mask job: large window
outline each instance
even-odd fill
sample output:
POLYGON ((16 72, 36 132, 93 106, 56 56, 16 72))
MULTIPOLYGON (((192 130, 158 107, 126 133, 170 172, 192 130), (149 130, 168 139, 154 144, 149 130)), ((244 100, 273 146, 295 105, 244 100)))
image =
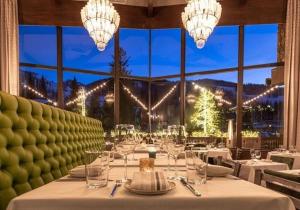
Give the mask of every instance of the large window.
POLYGON ((179 98, 180 92, 180 83, 179 85, 180 80, 179 78, 175 78, 170 80, 156 81, 151 83, 151 131, 162 131, 160 130, 165 129, 170 125, 180 125, 180 96, 179 98))
POLYGON ((81 27, 63 27, 63 63, 64 67, 78 69, 93 70, 98 71, 111 72, 114 61, 114 42, 112 38, 109 43, 105 50, 106 51, 101 52, 98 50, 95 44, 85 28, 81 27))
POLYGON ((229 120, 235 120, 235 110, 237 87, 237 72, 230 72, 226 73, 223 73, 201 76, 188 77, 186 84, 186 110, 185 114, 186 130, 190 136, 199 137, 215 136, 222 137, 226 137, 229 120))
POLYGON ((20 81, 21 79, 20 86, 20 92, 21 96, 38 101, 44 103, 52 105, 56 105, 57 97, 57 75, 55 70, 48 70, 36 68, 24 67, 20 67, 20 81))
POLYGON ((152 30, 151 45, 151 59, 152 63, 151 74, 152 77, 163 76, 167 75, 178 74, 180 73, 180 53, 181 45, 180 38, 181 33, 180 29, 159 29, 155 30, 152 30))
POLYGON ((84 73, 80 73, 68 72, 65 71, 63 76, 64 80, 65 109, 75 112, 91 117, 101 120, 103 126, 106 131, 112 130, 114 126, 113 107, 114 101, 106 100, 109 95, 113 94, 114 89, 113 82, 112 78, 89 74, 84 73), (83 99, 76 101, 84 92, 87 96, 83 99))
POLYGON ((278 24, 274 24, 272 25, 253 25, 245 26, 245 48, 244 61, 246 66, 253 65, 271 63, 275 63, 277 60, 277 56, 278 34, 278 24))
POLYGON ((217 26, 202 49, 198 49, 192 39, 187 32, 185 40, 181 38, 182 30, 177 28, 169 29, 135 29, 121 28, 119 32, 120 68, 119 77, 114 78, 115 52, 115 37, 111 40, 103 53, 99 51, 87 32, 83 27, 30 26, 20 26, 20 75, 21 95, 47 104, 54 105, 101 120, 104 128, 108 132, 115 127, 115 120, 121 123, 132 124, 139 130, 156 132, 175 124, 185 123, 189 136, 216 136, 225 138, 227 134, 229 121, 233 126, 233 132, 242 132, 242 137, 255 135, 261 138, 269 138, 282 139, 283 127, 283 83, 281 75, 283 67, 277 51, 282 52, 282 43, 277 42, 282 39, 278 23, 269 25, 217 26), (242 128, 235 126, 237 113, 243 115, 242 128), (239 52, 239 39, 244 39, 244 52, 239 52), (73 101, 81 94, 85 95, 84 101, 73 101), (237 101, 242 101, 243 106, 242 110, 237 108, 237 101), (238 79, 238 68, 243 73, 244 77, 238 79), (239 87, 243 87, 243 95, 237 95, 239 87), (181 50, 185 43, 185 58, 181 54, 181 50), (182 75, 181 63, 185 63, 185 71, 182 75), (119 89, 114 90, 116 81, 119 81, 119 89), (181 100, 180 93, 185 94, 185 101, 181 100), (121 113, 117 116, 113 110, 118 107, 117 113, 121 113), (239 57, 243 57, 244 61, 239 62, 239 57), (119 100, 115 100, 115 96, 120 95, 119 100))
POLYGON ((120 82, 120 122, 123 124, 133 124, 137 130, 148 131, 149 127, 148 108, 148 82, 136 80, 126 79, 122 79, 120 82))
POLYGON ((238 26, 221 26, 216 27, 211 35, 208 39, 203 49, 198 49, 192 37, 186 32, 186 72, 188 73, 193 72, 231 68, 237 67, 238 63, 238 26))
POLYGON ((149 30, 139 29, 120 29, 120 57, 123 71, 121 73, 127 75, 141 76, 148 77, 149 75, 148 70, 149 72, 149 30))
POLYGON ((272 68, 266 68, 260 69, 248 70, 244 72, 244 89, 243 100, 244 98, 243 109, 244 114, 243 117, 243 130, 252 132, 262 139, 271 138, 277 138, 282 140, 283 132, 283 100, 284 88, 282 83, 274 84, 272 80, 272 68))
POLYGON ((41 64, 39 65, 57 66, 57 54, 56 41, 57 43, 56 36, 56 27, 50 26, 20 26, 19 31, 20 62, 22 63, 41 64))

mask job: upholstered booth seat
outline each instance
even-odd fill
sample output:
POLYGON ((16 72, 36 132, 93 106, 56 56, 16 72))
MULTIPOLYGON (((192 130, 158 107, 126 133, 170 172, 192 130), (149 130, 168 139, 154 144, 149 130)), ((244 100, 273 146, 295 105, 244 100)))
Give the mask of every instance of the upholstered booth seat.
POLYGON ((5 210, 7 205, 12 198, 59 178, 67 174, 69 169, 83 163, 84 151, 90 148, 101 147, 103 143, 103 129, 100 121, 56 108, 19 97, 0 92, 0 210, 5 210))

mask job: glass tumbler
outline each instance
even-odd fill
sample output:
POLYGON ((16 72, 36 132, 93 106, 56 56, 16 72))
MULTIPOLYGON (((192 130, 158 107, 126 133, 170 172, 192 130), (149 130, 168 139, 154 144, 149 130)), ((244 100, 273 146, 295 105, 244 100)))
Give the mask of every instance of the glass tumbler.
POLYGON ((106 186, 108 182, 109 162, 109 152, 93 151, 86 151, 85 154, 85 165, 86 183, 88 188, 90 189, 94 189, 106 186))
POLYGON ((207 180, 207 176, 208 158, 208 152, 206 151, 197 150, 197 156, 194 160, 194 162, 198 177, 199 177, 200 184, 205 184, 207 180))
POLYGON ((195 162, 198 160, 196 160, 197 156, 197 152, 192 150, 189 150, 185 151, 186 168, 186 172, 187 182, 191 184, 195 184, 197 182, 198 176, 197 174, 195 162))

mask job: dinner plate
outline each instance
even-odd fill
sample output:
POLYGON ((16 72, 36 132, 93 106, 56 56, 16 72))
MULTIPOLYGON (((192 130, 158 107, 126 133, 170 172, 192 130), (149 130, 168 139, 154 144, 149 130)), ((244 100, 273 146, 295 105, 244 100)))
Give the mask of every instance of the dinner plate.
POLYGON ((176 184, 173 182, 169 181, 169 189, 157 191, 148 192, 150 191, 144 191, 136 189, 130 187, 131 181, 132 180, 128 180, 125 184, 124 186, 126 190, 130 191, 129 192, 141 195, 160 195, 165 194, 171 191, 176 188, 176 184))

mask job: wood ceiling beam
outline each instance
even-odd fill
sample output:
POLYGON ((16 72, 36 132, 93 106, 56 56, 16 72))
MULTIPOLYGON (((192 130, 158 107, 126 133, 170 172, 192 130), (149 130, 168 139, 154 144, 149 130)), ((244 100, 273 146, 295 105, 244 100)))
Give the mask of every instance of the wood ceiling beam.
MULTIPOLYGON (((82 26, 80 15, 80 11, 86 2, 67 0, 43 0, 42 4, 40 0, 19 0, 19 20, 20 24, 39 25, 75 26, 82 26)), ((255 24, 285 23, 286 19, 286 8, 287 0, 223 0, 221 2, 223 9, 222 17, 218 25, 232 25, 255 24)), ((120 26, 130 28, 167 28, 182 27, 181 13, 186 5, 178 5, 159 7, 148 6, 148 7, 129 6, 116 4, 115 7, 121 17, 121 21, 120 26)))
POLYGON ((153 9, 154 11, 153 4, 153 0, 148 0, 148 17, 153 17, 153 9))

